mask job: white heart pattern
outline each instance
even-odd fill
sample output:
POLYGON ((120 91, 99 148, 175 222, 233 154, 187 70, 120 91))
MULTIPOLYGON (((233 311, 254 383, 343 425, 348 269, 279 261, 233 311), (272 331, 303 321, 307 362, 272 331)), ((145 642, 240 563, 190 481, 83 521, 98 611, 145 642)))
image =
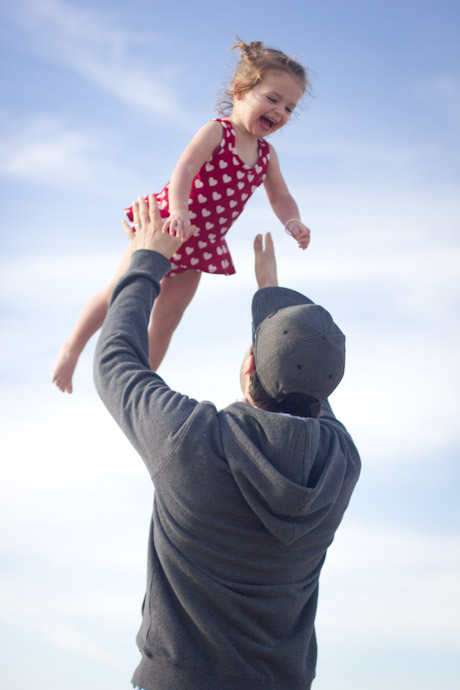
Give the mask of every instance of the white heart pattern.
MULTIPOLYGON (((259 156, 255 166, 251 167, 241 159, 235 146, 235 133, 232 125, 228 120, 217 118, 223 128, 220 145, 207 160, 200 170, 193 182, 188 202, 189 216, 197 230, 172 258, 172 270, 179 272, 192 268, 211 273, 219 273, 230 274, 235 272, 224 238, 232 224, 242 211, 246 202, 265 177, 269 162, 269 145, 262 139, 258 140, 259 156)), ((163 221, 169 216, 169 182, 156 197, 163 221)))

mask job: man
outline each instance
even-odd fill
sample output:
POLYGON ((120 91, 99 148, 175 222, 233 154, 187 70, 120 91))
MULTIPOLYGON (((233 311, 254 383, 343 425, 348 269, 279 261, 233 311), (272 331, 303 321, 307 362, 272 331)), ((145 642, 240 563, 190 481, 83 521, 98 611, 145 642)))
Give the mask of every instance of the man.
POLYGON ((314 625, 321 567, 359 475, 360 460, 349 434, 334 416, 326 399, 342 378, 344 366, 344 337, 325 310, 297 292, 276 287, 276 263, 269 235, 264 250, 261 236, 256 237, 256 275, 260 289, 252 301, 254 341, 246 353, 240 375, 244 399, 219 412, 210 402, 200 403, 170 389, 149 367, 147 327, 150 311, 179 240, 163 233, 160 217, 152 196, 148 209, 142 198, 133 207, 136 232, 131 233, 134 251, 130 268, 117 285, 95 355, 95 380, 100 396, 146 464, 156 490, 149 540, 147 584, 142 623, 137 640, 142 657, 132 681, 146 690, 309 690, 315 674, 316 644, 314 625))

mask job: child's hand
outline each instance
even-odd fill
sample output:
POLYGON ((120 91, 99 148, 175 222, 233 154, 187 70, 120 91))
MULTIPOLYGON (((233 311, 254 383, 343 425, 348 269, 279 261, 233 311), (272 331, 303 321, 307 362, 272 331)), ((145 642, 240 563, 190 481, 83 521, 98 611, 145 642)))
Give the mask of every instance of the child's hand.
POLYGON ((191 222, 187 211, 181 211, 180 212, 172 213, 163 225, 163 232, 168 233, 174 237, 178 237, 183 242, 189 239, 193 232, 191 222))
POLYGON ((310 229, 306 226, 298 219, 292 219, 287 222, 285 226, 286 232, 292 236, 298 243, 299 248, 304 249, 308 247, 310 240, 310 229))
POLYGON ((148 205, 143 197, 138 197, 137 201, 133 202, 132 207, 134 227, 123 220, 122 224, 128 237, 131 241, 133 251, 140 249, 147 249, 159 252, 169 259, 177 251, 180 246, 180 239, 163 232, 163 225, 155 197, 149 194, 148 201, 148 205))

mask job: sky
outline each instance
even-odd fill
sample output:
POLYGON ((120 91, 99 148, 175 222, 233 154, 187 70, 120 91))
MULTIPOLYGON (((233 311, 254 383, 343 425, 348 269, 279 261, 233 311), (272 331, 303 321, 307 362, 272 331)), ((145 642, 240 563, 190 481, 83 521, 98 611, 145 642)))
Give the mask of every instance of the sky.
POLYGON ((309 249, 302 253, 275 218, 260 188, 227 236, 237 271, 236 276, 205 276, 176 333, 160 372, 171 387, 221 407, 239 398, 238 370, 250 337, 250 301, 255 288, 251 243, 256 232, 273 232, 281 284, 301 291, 330 311, 348 338, 345 380, 331 398, 333 409, 351 433, 362 455, 363 473, 322 572, 317 627, 319 654, 315 690, 457 690, 460 684, 459 377, 459 238, 460 10, 457 2, 445 0, 348 0, 210 3, 98 0, 17 0, 0 8, 0 175, 3 216, 0 262, 0 379, 2 479, 0 493, 0 605, 1 685, 12 690, 79 689, 124 690, 139 659, 135 643, 145 583, 146 547, 153 492, 145 467, 98 399, 92 380, 93 337, 82 356, 74 378, 74 394, 65 396, 50 383, 55 356, 85 301, 112 279, 127 242, 120 224, 124 209, 138 195, 162 189, 185 145, 201 125, 215 116, 214 103, 231 76, 236 57, 230 50, 236 33, 246 41, 261 40, 296 57, 311 70, 312 90, 288 125, 273 137, 285 179, 313 236, 309 249))

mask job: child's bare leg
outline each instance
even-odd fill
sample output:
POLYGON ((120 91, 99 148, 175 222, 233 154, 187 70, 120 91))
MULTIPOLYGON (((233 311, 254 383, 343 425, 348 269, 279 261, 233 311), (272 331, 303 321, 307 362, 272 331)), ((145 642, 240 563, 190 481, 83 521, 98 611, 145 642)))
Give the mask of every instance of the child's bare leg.
POLYGON ((61 347, 53 370, 52 381, 63 392, 72 393, 72 377, 80 355, 89 339, 102 325, 105 319, 113 290, 118 279, 127 270, 132 252, 131 245, 129 245, 124 255, 118 271, 109 285, 103 290, 92 297, 83 308, 78 317, 69 339, 61 347))
POLYGON ((152 313, 151 323, 149 327, 149 359, 152 370, 156 371, 160 365, 167 351, 172 335, 196 291, 201 277, 201 271, 191 270, 177 275, 164 278, 161 284, 161 291, 155 303, 152 313))

